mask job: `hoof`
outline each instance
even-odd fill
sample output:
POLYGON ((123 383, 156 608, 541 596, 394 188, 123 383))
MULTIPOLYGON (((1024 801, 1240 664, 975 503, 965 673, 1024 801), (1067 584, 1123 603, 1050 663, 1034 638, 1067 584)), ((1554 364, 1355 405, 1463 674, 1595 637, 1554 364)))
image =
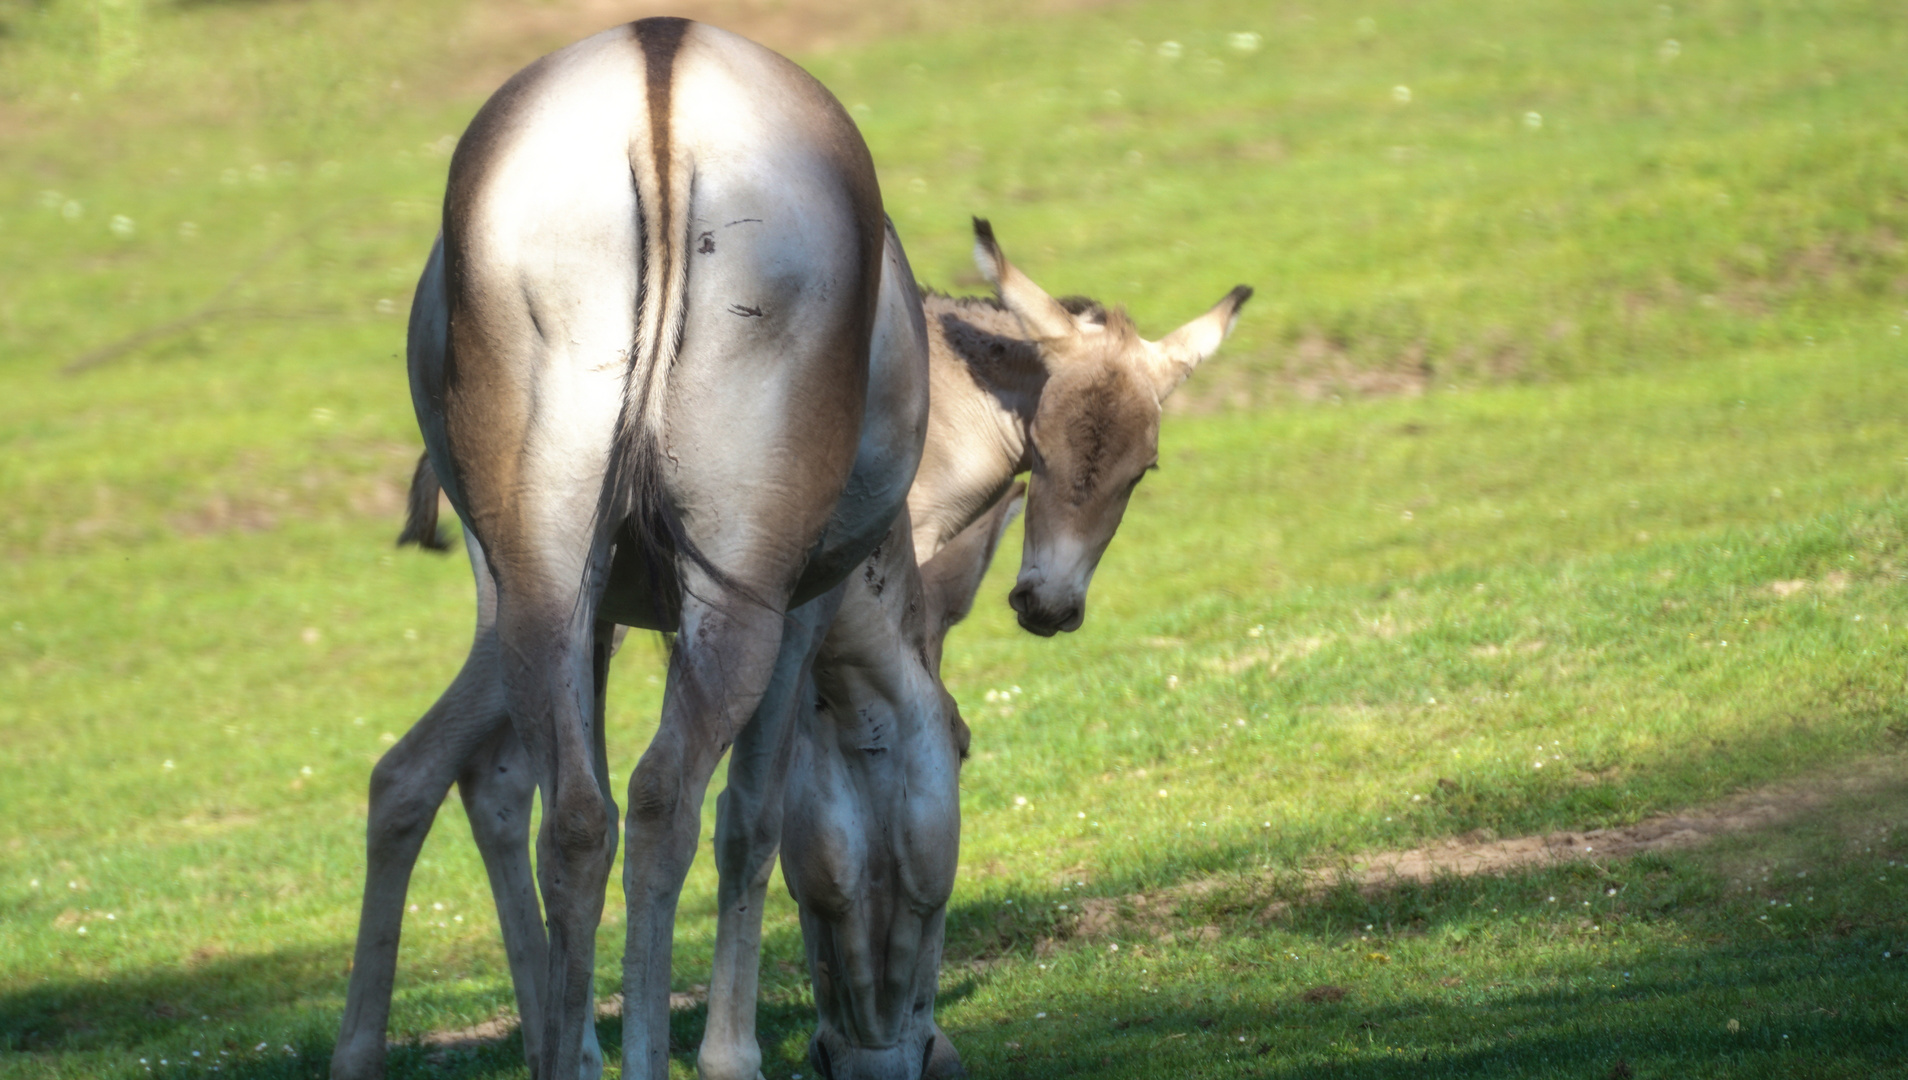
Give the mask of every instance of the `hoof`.
POLYGON ((963 1080, 967 1075, 953 1043, 944 1032, 935 1025, 923 1071, 924 1080, 963 1080))
POLYGON ((335 1049, 330 1065, 330 1080, 382 1080, 385 1075, 385 1046, 382 1038, 375 1040, 355 1040, 350 1043, 340 1042, 335 1049))

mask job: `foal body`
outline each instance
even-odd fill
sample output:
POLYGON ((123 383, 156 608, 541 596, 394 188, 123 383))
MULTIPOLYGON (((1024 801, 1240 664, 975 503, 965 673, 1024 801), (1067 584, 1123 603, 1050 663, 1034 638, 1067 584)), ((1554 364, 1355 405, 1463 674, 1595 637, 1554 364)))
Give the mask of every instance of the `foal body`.
MULTIPOLYGON (((1032 516, 1048 503, 1043 538, 1083 526, 1087 537, 1069 548, 1076 562, 1091 557, 1078 586, 1082 592, 1140 474, 1156 455, 1158 401, 1224 338, 1250 290, 1238 288, 1206 314, 1157 343, 1141 340, 1122 315, 1083 301, 1054 301, 1004 259, 984 223, 977 223, 977 260, 1002 291, 1000 301, 929 296, 925 302, 932 388, 922 464, 906 499, 909 558, 929 563, 1002 501, 1016 474, 1034 471, 1022 581, 1037 554, 1032 516), (1041 332, 1031 332, 1019 311, 1030 312, 1041 332), (1139 420, 1122 429, 1107 426, 1123 416, 1139 420)), ((478 641, 456 682, 374 770, 367 891, 344 1039, 381 1055, 405 884, 431 818, 453 780, 458 784, 491 880, 529 1046, 540 1006, 531 972, 546 948, 531 887, 525 840, 533 786, 503 706, 494 637, 496 606, 481 543, 465 532, 478 588, 478 641)), ((792 718, 815 695, 802 689, 814 656, 784 648, 759 709, 733 746, 728 787, 719 799, 715 849, 720 877, 717 937, 700 1071, 706 1078, 755 1078, 761 1062, 754 1026, 762 905, 782 832, 782 802, 792 718)), ((856 1035, 881 1032, 825 993, 818 977, 819 1043, 841 1059, 856 1035)), ((805 642, 823 654, 814 678, 824 683, 857 662, 850 642, 868 640, 849 629, 834 632, 818 610, 805 642)), ((421 466, 406 538, 426 541, 435 533, 435 478, 421 466)), ((958 1071, 958 1058, 928 1016, 926 1066, 934 1076, 958 1071)), ((932 938, 933 967, 939 968, 939 922, 918 932, 932 938)), ((817 932, 804 903, 804 929, 814 961, 817 932)), ((877 548, 876 560, 898 558, 892 539, 877 548)), ((595 1052, 594 1028, 585 1027, 585 1062, 595 1052)), ((944 814, 958 838, 958 800, 944 814)), ((938 673, 940 639, 934 634, 932 671, 938 673)), ((598 649, 607 657, 609 639, 599 634, 598 649)))

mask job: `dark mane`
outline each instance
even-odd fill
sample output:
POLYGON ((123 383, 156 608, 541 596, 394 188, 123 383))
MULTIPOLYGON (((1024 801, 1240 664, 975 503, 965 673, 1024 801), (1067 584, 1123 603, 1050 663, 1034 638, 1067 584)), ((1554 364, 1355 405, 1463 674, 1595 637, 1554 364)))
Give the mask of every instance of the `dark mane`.
MULTIPOLYGON (((926 284, 920 284, 919 289, 924 302, 931 298, 948 301, 957 307, 980 307, 998 311, 1007 311, 1006 306, 994 295, 973 295, 957 296, 926 284)), ((1084 316, 1094 323, 1106 326, 1108 317, 1108 308, 1098 300, 1082 296, 1056 297, 1057 302, 1071 314, 1077 316, 1084 316)))

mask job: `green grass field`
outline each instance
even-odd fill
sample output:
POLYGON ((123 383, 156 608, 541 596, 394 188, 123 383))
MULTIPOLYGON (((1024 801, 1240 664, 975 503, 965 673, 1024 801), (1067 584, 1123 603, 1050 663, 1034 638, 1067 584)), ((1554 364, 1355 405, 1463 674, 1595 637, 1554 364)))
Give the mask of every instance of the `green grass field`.
MULTIPOLYGON (((977 1077, 1908 1076, 1908 501, 1908 98, 1899 93, 1908 19, 1887 3, 1373 3, 1360 10, 1144 0, 1016 21, 982 7, 919 32, 801 58, 856 111, 917 272, 940 287, 969 288, 967 215, 991 216, 1010 255, 1051 290, 1123 301, 1157 335, 1244 281, 1259 289, 1230 344, 1183 390, 1076 635, 1046 642, 1018 632, 1003 600, 1019 549, 1011 538, 944 671, 975 732, 940 1017, 977 1077), (1436 840, 1621 825, 1774 781, 1823 786, 1852 772, 1878 779, 1799 818, 1697 850, 1372 890, 1311 890, 1305 873, 1436 840), (1089 931, 1076 917, 1089 898, 1121 914, 1089 931), (1178 888, 1177 909, 1126 899, 1178 888)), ((0 794, 0 1077, 323 1076, 341 1005, 356 915, 368 768, 449 681, 467 645, 472 601, 464 562, 391 549, 417 439, 400 354, 408 292, 433 233, 449 143, 475 108, 465 3, 0 0, 0 794)), ((417 869, 393 1030, 407 1042, 495 1017, 511 999, 482 872, 453 799, 417 869)), ((762 1010, 769 1080, 800 1074, 811 1013, 793 904, 771 889, 762 1010)), ((633 637, 612 678, 611 771, 626 778, 660 705, 658 646, 633 637)), ((517 1042, 394 1050, 392 1076, 525 1076, 517 1042)), ((677 988, 707 981, 715 880, 706 859, 692 872, 678 927, 677 988)), ((623 927, 613 914, 599 937, 600 992, 614 993, 623 927)), ((678 1011, 678 1075, 691 1076, 701 1009, 678 1011)))

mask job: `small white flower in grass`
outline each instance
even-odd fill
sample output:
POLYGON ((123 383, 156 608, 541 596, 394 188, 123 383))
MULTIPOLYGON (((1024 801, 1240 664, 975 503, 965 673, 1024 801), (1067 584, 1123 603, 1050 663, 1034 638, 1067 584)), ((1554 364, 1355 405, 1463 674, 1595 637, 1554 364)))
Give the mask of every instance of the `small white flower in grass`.
POLYGON ((1034 1019, 1038 1020, 1044 1019, 1047 1017, 1047 1013, 1043 1011, 1044 1012, 1037 1012, 1034 1019))
POLYGON ((395 743, 397 737, 390 732, 380 733, 379 740, 381 743, 388 744, 395 743))
POLYGON ((1400 104, 1410 103, 1412 99, 1412 92, 1408 86, 1398 85, 1392 88, 1391 94, 1394 101, 1400 104))
POLYGON ((1522 123, 1527 129, 1534 130, 1540 129, 1543 125, 1543 118, 1541 114, 1535 111, 1527 111, 1522 118, 1522 123))
POLYGON ((1086 815, 1082 812, 1078 812, 1075 816, 1079 819, 1085 819, 1086 815))
POLYGON ((305 766, 301 768, 301 775, 305 776, 309 776, 313 775, 313 769, 309 766, 305 766))
POLYGON ((1554 903, 1557 901, 1557 897, 1553 895, 1548 897, 1548 902, 1554 903))
POLYGON ((1014 805, 1017 807, 1023 807, 1029 804, 1025 796, 1016 796, 1014 800, 1014 805))
POLYGON ((128 216, 121 214, 112 216, 109 225, 110 230, 117 238, 126 239, 132 237, 136 230, 135 222, 128 216))
POLYGON ((375 305, 375 309, 377 313, 385 315, 393 314, 397 311, 397 306, 394 301, 388 298, 380 298, 375 305))
POLYGON ((1157 55, 1164 59, 1173 60, 1179 58, 1183 52, 1183 46, 1178 41, 1163 41, 1156 49, 1157 55))
POLYGON ((77 928, 77 933, 81 935, 87 934, 87 927, 83 925, 77 928))
POLYGON ((1110 952, 1117 952, 1120 950, 1120 946, 1116 943, 1111 943, 1108 948, 1110 952))
POLYGON ((1262 625, 1257 625, 1249 629, 1247 633, 1248 637, 1256 638, 1262 636, 1264 629, 1262 625))
POLYGON ((175 763, 170 759, 165 759, 162 764, 162 769, 168 771, 175 769, 175 763))
POLYGON ((1543 768, 1544 764, 1541 760, 1534 762, 1533 767, 1537 769, 1543 768))
POLYGON ((440 902, 434 902, 431 908, 435 911, 440 911, 444 910, 444 905, 440 902))
POLYGON ((267 1049, 267 1043, 262 1042, 256 1045, 253 1051, 258 1052, 267 1049))
POLYGON ((201 1056, 201 1051, 193 1051, 192 1056, 196 1058, 201 1056))
POLYGON ((1261 47, 1263 39, 1261 34, 1251 31, 1229 33, 1227 40, 1228 45, 1233 51, 1243 54, 1250 54, 1256 52, 1261 47))
POLYGON ((1176 688, 1179 683, 1179 679, 1177 675, 1169 675, 1166 679, 1166 684, 1169 689, 1176 688))
POLYGON ((1421 802, 1424 797, 1420 794, 1415 794, 1411 797, 1413 802, 1421 802))
POLYGON ((1168 793, 1167 789, 1159 789, 1157 793, 1158 797, 1164 798, 1168 797, 1168 793))

